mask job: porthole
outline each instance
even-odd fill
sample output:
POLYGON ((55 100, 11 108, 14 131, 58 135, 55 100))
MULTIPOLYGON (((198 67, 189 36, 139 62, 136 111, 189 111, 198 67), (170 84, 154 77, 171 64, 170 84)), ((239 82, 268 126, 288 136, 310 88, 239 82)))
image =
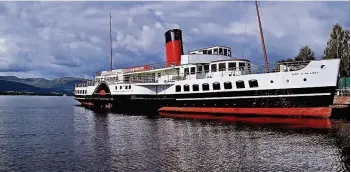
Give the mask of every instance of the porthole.
POLYGON ((303 81, 307 81, 306 77, 305 79, 304 77, 303 81))
POLYGON ((288 78, 286 81, 287 82, 289 82, 288 78))
POLYGON ((273 80, 271 80, 270 83, 273 83, 273 80))
POLYGON ((321 69, 325 69, 326 68, 325 65, 321 65, 321 69))

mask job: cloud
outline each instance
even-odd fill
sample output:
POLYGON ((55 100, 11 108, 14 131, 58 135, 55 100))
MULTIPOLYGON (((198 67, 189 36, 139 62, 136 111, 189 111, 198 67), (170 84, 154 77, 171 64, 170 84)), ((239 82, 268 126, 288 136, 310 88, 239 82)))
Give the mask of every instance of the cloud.
MULTIPOLYGON (((109 69, 110 46, 109 41, 109 13, 112 12, 113 64, 114 68, 126 67, 148 63, 156 63, 165 61, 164 42, 164 32, 169 29, 178 28, 183 30, 184 47, 186 52, 191 50, 218 44, 232 47, 233 56, 249 58, 255 64, 264 64, 263 59, 255 6, 253 2, 244 2, 239 1, 235 2, 79 2, 5 2, 0 4, 0 75, 15 75, 21 77, 44 77, 49 79, 57 77, 72 76, 80 77, 85 76, 93 77, 96 71, 109 69)), ((260 2, 259 6, 268 55, 270 63, 279 59, 294 57, 301 46, 310 45, 316 52, 317 57, 322 54, 334 24, 339 23, 344 27, 349 29, 349 15, 350 11, 348 2, 260 2)))

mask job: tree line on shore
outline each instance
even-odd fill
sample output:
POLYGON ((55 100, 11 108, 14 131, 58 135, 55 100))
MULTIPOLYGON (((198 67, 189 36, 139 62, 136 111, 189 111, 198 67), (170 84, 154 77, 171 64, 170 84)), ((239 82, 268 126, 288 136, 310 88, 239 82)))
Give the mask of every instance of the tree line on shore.
MULTIPOLYGON (((339 70, 339 74, 344 77, 346 76, 350 76, 350 31, 342 28, 342 26, 336 23, 333 27, 329 40, 323 54, 322 59, 335 59, 337 58, 341 59, 341 62, 339 70)), ((315 54, 313 50, 309 45, 305 45, 300 48, 298 54, 294 59, 290 58, 278 61, 278 63, 288 62, 301 61, 307 61, 314 60, 316 59, 315 54)))

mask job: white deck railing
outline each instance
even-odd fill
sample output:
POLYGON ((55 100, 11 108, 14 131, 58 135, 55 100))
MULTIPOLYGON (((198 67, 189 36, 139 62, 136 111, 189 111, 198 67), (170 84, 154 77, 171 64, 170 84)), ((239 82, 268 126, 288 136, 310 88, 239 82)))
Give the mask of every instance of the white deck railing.
MULTIPOLYGON (((201 79, 217 77, 221 77, 225 75, 234 76, 254 74, 267 73, 265 70, 264 65, 254 65, 250 66, 231 68, 220 68, 215 71, 206 71, 194 73, 190 73, 192 71, 188 71, 189 73, 180 73, 176 75, 172 74, 167 75, 159 77, 150 73, 140 73, 136 74, 130 73, 124 75, 124 80, 106 80, 103 82, 114 83, 160 83, 160 81, 158 80, 162 80, 161 84, 166 81, 167 82, 172 82, 181 80, 196 79, 201 79)), ((268 66, 273 66, 269 69, 269 73, 281 72, 296 71, 301 69, 305 67, 310 62, 303 61, 299 62, 283 62, 274 64, 268 66)), ((104 81, 96 81, 92 80, 86 82, 74 85, 77 87, 81 87, 92 86, 104 81)), ((150 65, 150 70, 164 68, 166 67, 166 63, 161 63, 157 64, 150 65)))

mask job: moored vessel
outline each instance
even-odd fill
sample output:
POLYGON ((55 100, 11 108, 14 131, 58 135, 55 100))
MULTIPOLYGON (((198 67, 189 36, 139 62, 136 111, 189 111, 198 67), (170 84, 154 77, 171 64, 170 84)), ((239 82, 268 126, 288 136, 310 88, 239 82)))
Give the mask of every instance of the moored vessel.
POLYGON ((188 54, 184 54, 182 47, 182 33, 180 29, 175 29, 165 32, 166 63, 146 65, 128 68, 97 72, 94 80, 76 85, 75 90, 75 99, 82 103, 97 107, 106 106, 117 108, 132 108, 179 112, 188 112, 224 114, 267 115, 292 116, 329 117, 336 88, 340 59, 329 60, 319 60, 304 62, 283 63, 271 65, 271 69, 265 71, 265 66, 254 65, 247 59, 232 58, 231 47, 223 46, 215 46, 192 51, 188 54))
MULTIPOLYGON (((94 80, 75 85, 75 99, 84 105, 97 108, 122 109, 142 111, 146 110, 153 111, 187 113, 210 113, 215 115, 224 114, 247 115, 315 117, 325 118, 330 117, 337 82, 340 59, 324 60, 315 60, 303 62, 287 62, 268 65, 262 32, 261 36, 265 59, 265 65, 253 65, 249 59, 237 58, 232 57, 232 49, 227 46, 213 46, 184 53, 183 46, 182 31, 178 29, 171 29, 164 33, 166 58, 164 63, 152 64, 120 69, 112 69, 96 73, 94 80)), ((112 51, 111 53, 111 65, 112 63, 112 51)))

